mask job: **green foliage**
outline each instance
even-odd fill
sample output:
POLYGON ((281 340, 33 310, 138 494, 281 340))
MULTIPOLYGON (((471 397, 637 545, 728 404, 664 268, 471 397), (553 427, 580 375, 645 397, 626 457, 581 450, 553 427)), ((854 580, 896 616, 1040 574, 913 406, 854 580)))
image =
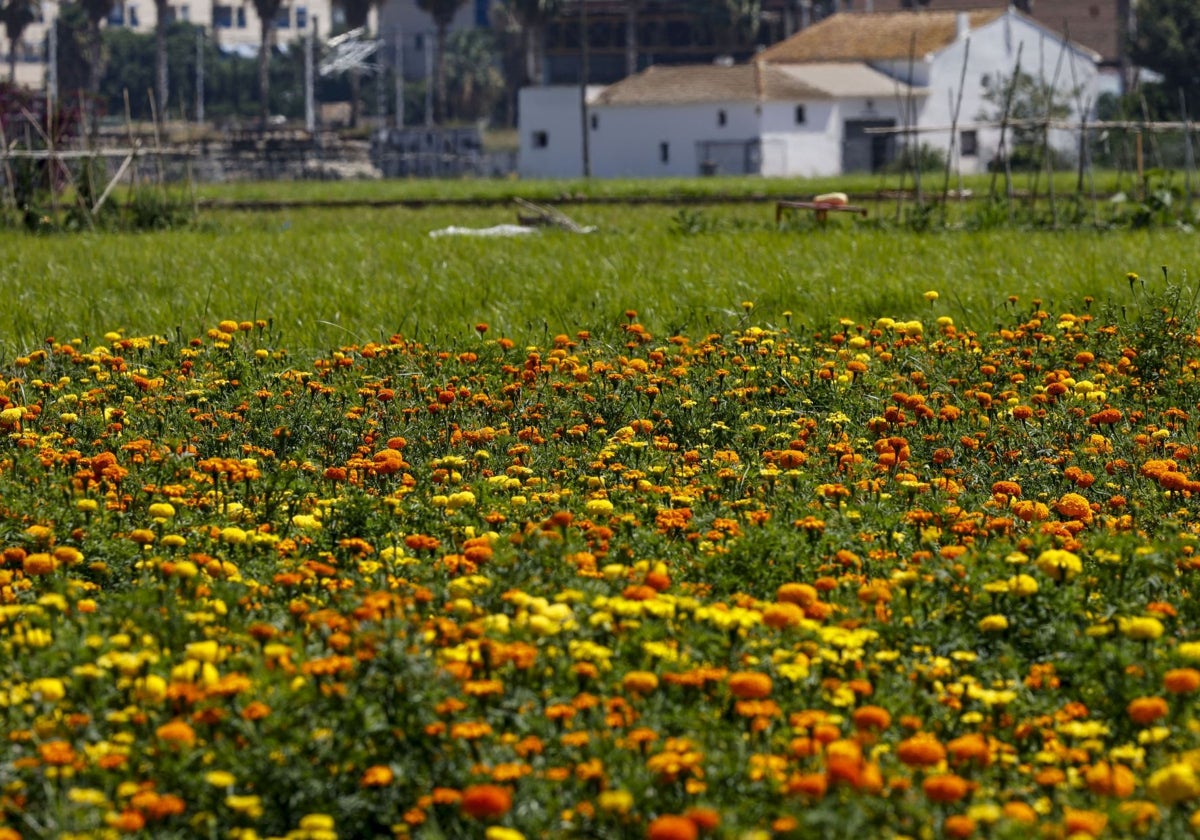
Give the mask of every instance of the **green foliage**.
POLYGON ((1137 66, 1144 67, 1161 75, 1162 82, 1146 85, 1157 104, 1162 117, 1179 117, 1179 95, 1182 90, 1193 116, 1200 106, 1200 73, 1194 57, 1200 48, 1200 7, 1186 0, 1140 0, 1137 5, 1137 27, 1129 48, 1131 62, 1137 66))
MULTIPOLYGON (((978 114, 979 119, 998 121, 1005 117, 1007 104, 1007 119, 1014 121, 1062 120, 1071 115, 1074 91, 1057 88, 1049 80, 1021 71, 1014 77, 1001 75, 993 79, 984 94, 985 108, 978 114)), ((1047 149, 1043 129, 1036 125, 1023 124, 1008 127, 1007 152, 1010 168, 1014 170, 1034 170, 1045 169, 1048 163, 1052 169, 1062 168, 1070 162, 1061 152, 1051 147, 1047 149)), ((990 168, 1004 170, 1004 159, 997 158, 988 163, 990 168)))

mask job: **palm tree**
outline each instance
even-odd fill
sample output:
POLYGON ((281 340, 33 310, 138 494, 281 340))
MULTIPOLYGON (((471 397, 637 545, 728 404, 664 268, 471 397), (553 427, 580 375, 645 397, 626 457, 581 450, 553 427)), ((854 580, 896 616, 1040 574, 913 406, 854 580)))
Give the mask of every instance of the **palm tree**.
POLYGON ((270 88, 269 70, 271 54, 275 41, 275 22, 280 11, 285 5, 285 0, 253 0, 253 4, 260 21, 260 43, 258 59, 258 82, 260 105, 260 119, 261 127, 265 128, 270 114, 269 98, 270 88))
POLYGON ((495 106, 505 94, 504 78, 498 67, 498 50, 494 33, 485 29, 459 30, 448 37, 446 72, 448 87, 455 92, 446 111, 459 121, 490 117, 495 106))
POLYGON ((111 14, 116 0, 78 0, 87 18, 86 32, 87 52, 87 88, 88 98, 83 107, 89 130, 94 137, 98 128, 95 110, 103 74, 103 63, 101 23, 111 14))
POLYGON ((436 28, 436 43, 435 86, 437 102, 436 113, 438 122, 445 118, 446 105, 445 60, 447 38, 449 27, 458 11, 464 4, 466 0, 416 0, 417 6, 431 16, 436 28))
POLYGON ((528 83, 540 86, 545 84, 544 67, 544 29, 562 10, 565 0, 508 0, 508 6, 521 29, 526 59, 526 75, 528 83))
POLYGON ((36 19, 37 0, 10 0, 0 11, 0 15, 3 19, 6 36, 9 42, 9 77, 11 82, 15 84, 16 80, 17 46, 26 27, 36 19))

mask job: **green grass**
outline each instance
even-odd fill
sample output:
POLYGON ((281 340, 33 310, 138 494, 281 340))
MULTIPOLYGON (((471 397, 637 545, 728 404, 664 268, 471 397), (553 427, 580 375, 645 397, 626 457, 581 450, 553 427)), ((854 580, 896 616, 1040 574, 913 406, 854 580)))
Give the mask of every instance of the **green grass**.
MULTIPOLYGON (((912 176, 860 174, 811 179, 723 176, 708 178, 535 180, 474 178, 446 179, 396 179, 376 181, 343 181, 247 182, 197 185, 198 198, 211 202, 430 201, 509 201, 515 196, 546 201, 581 199, 713 197, 786 197, 809 196, 838 190, 857 196, 870 196, 879 192, 914 187, 912 176)), ((1094 176, 1094 188, 1100 195, 1133 188, 1131 175, 1102 171, 1094 176)), ((990 174, 951 178, 949 189, 967 188, 977 195, 987 195, 993 188, 990 174)), ((1047 188, 1045 174, 1018 173, 1013 176, 1014 191, 1046 193, 1047 188)), ((1059 197, 1077 192, 1077 174, 1070 171, 1055 174, 1055 189, 1059 197)), ((922 175, 922 189, 930 196, 940 196, 945 179, 941 172, 922 175)), ((998 177, 995 190, 1004 193, 1004 178, 998 177)), ((1090 195, 1091 186, 1085 184, 1083 194, 1090 195)))
POLYGON ((1013 231, 922 233, 867 228, 839 217, 822 230, 774 230, 772 206, 763 205, 713 206, 690 211, 709 232, 679 234, 680 212, 658 207, 581 207, 572 212, 579 221, 600 228, 588 237, 550 231, 520 239, 430 238, 429 231, 451 224, 485 226, 514 220, 509 208, 338 210, 207 214, 195 229, 150 233, 31 237, 18 232, 0 232, 0 246, 9 257, 0 266, 0 291, 8 303, 0 312, 0 334, 5 350, 27 351, 51 335, 92 339, 117 327, 133 334, 201 331, 218 318, 274 318, 294 352, 323 351, 339 343, 377 339, 397 332, 423 340, 469 338, 479 320, 519 341, 540 341, 548 333, 612 329, 631 308, 655 334, 717 330, 741 318, 744 300, 756 304, 755 317, 780 321, 789 310, 795 323, 823 331, 839 318, 918 317, 929 311, 921 293, 935 288, 959 326, 991 329, 1010 295, 1044 298, 1047 308, 1075 306, 1085 294, 1101 300, 1124 283, 1127 270, 1156 276, 1162 264, 1181 272, 1190 268, 1195 238, 1173 231, 1055 233, 1013 231))

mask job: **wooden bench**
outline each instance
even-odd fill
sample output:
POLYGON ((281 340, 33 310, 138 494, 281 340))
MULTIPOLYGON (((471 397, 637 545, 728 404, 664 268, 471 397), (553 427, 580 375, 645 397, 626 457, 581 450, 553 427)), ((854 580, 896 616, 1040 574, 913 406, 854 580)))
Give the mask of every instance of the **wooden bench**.
POLYGON ((818 222, 825 222, 829 212, 848 212, 855 213, 863 217, 867 216, 868 211, 866 207, 844 204, 824 202, 789 200, 778 200, 776 204, 775 220, 777 227, 780 223, 785 210, 806 210, 811 211, 818 222))

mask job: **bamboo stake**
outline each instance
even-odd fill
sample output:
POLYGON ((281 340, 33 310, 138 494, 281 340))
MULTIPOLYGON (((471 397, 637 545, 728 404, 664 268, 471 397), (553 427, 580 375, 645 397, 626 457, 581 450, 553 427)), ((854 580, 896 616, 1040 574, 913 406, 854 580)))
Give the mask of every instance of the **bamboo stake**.
POLYGON ((1184 90, 1179 88, 1180 110, 1185 126, 1183 134, 1185 143, 1185 179, 1186 205, 1189 219, 1191 216, 1193 198, 1192 191, 1192 173, 1194 166, 1194 160, 1190 128, 1188 124, 1188 115, 1184 90))
MULTIPOLYGON (((960 114, 965 84, 965 79, 970 51, 970 40, 969 35, 964 44, 964 50, 957 97, 952 110, 949 147, 944 174, 942 194, 942 224, 946 224, 948 192, 951 166, 955 151, 958 146, 958 134, 957 125, 960 114)), ((961 178, 961 157, 958 168, 961 178)))

